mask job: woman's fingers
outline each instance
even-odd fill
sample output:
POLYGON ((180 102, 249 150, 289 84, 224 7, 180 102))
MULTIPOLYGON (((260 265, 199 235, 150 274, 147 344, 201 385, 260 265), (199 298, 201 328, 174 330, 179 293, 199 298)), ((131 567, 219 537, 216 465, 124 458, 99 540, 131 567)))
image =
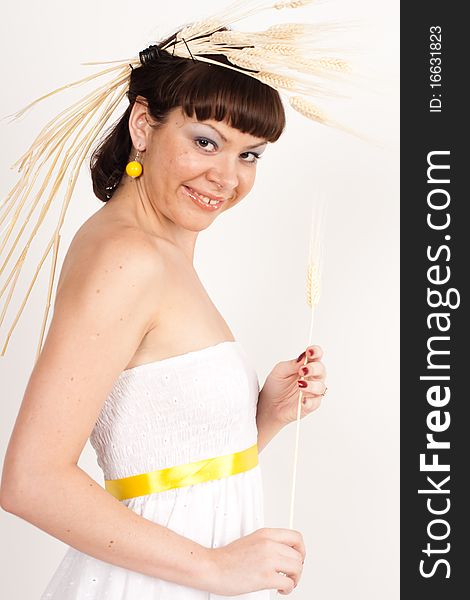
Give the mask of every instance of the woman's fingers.
POLYGON ((310 361, 314 361, 319 360, 321 359, 323 355, 323 351, 321 347, 317 345, 312 345, 307 347, 306 351, 309 363, 310 361))
POLYGON ((293 547, 285 544, 279 544, 279 552, 280 556, 286 557, 298 562, 298 563, 303 564, 304 560, 305 550, 303 555, 300 551, 293 547))
POLYGON ((275 568, 277 573, 285 573, 287 577, 292 578, 295 587, 299 583, 303 568, 302 562, 296 559, 286 558, 288 557, 281 557, 283 558, 279 561, 279 565, 275 568))
POLYGON ((318 380, 312 379, 314 380, 301 380, 299 387, 304 395, 307 393, 313 395, 319 396, 323 396, 326 390, 326 383, 322 380, 318 380))
POLYGON ((317 345, 311 345, 306 348, 296 359, 296 363, 302 363, 302 364, 306 362, 305 358, 307 354, 307 362, 311 362, 315 361, 320 360, 323 355, 323 351, 321 347, 317 345))
POLYGON ((319 404, 327 389, 325 382, 326 376, 326 370, 324 365, 320 360, 323 355, 322 347, 316 345, 311 345, 306 348, 305 352, 301 354, 297 360, 300 364, 298 368, 298 374, 299 376, 298 385, 304 395, 302 403, 307 411, 312 411, 318 408, 319 404), (305 355, 307 355, 307 363, 305 360, 305 355))
POLYGON ((295 589, 296 585, 293 579, 281 573, 277 573, 273 579, 273 586, 278 590, 279 594, 286 595, 291 593, 295 589))
POLYGON ((319 361, 315 362, 312 362, 302 366, 298 369, 299 376, 306 377, 326 378, 326 371, 325 367, 323 363, 319 361))

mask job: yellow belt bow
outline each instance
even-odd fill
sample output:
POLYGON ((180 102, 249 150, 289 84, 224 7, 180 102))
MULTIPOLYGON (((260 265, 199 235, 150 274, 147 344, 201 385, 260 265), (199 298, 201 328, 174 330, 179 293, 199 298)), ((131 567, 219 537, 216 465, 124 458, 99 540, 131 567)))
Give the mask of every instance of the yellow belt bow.
POLYGON ((258 449, 257 443, 242 451, 199 461, 114 480, 105 480, 105 489, 119 500, 123 500, 176 488, 188 486, 237 474, 254 468, 258 463, 258 449))

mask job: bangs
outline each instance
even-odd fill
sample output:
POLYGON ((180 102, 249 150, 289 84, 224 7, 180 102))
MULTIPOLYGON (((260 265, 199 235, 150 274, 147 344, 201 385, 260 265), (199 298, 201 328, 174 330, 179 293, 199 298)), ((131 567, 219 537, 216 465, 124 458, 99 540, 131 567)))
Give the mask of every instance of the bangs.
MULTIPOLYGON (((279 94, 276 90, 252 77, 231 69, 206 62, 170 57, 168 66, 161 60, 159 84, 147 93, 150 102, 151 112, 157 117, 171 108, 179 106, 188 117, 203 120, 211 119, 226 122, 231 126, 241 131, 266 140, 271 143, 277 141, 284 129, 286 122, 284 108, 279 94)), ((230 64, 224 55, 207 55, 209 58, 230 64)))
POLYGON ((225 121, 231 126, 245 133, 274 142, 279 138, 285 128, 285 115, 281 100, 277 91, 252 77, 244 75, 234 70, 199 61, 189 71, 181 97, 181 107, 188 117, 194 116, 199 120, 212 119, 218 121, 225 121))

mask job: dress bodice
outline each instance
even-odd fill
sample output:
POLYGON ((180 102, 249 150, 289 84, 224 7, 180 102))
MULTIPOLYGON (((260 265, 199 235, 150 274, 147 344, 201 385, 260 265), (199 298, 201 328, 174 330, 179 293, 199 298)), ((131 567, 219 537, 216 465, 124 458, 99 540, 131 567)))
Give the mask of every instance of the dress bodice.
POLYGON ((137 366, 121 372, 103 406, 89 439, 97 454, 97 459, 106 479, 117 479, 243 450, 257 442, 256 415, 259 386, 257 374, 240 342, 227 340, 208 347, 137 366))

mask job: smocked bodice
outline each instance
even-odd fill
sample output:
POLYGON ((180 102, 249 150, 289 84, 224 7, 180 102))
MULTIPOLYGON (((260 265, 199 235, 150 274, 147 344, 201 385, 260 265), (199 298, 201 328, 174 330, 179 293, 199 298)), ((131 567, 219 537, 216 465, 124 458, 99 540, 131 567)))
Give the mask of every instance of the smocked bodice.
POLYGON ((116 479, 240 451, 253 445, 257 442, 256 414, 259 386, 257 375, 240 342, 229 340, 204 348, 127 369, 120 374, 105 402, 90 437, 90 441, 97 454, 97 459, 106 479, 116 479))

